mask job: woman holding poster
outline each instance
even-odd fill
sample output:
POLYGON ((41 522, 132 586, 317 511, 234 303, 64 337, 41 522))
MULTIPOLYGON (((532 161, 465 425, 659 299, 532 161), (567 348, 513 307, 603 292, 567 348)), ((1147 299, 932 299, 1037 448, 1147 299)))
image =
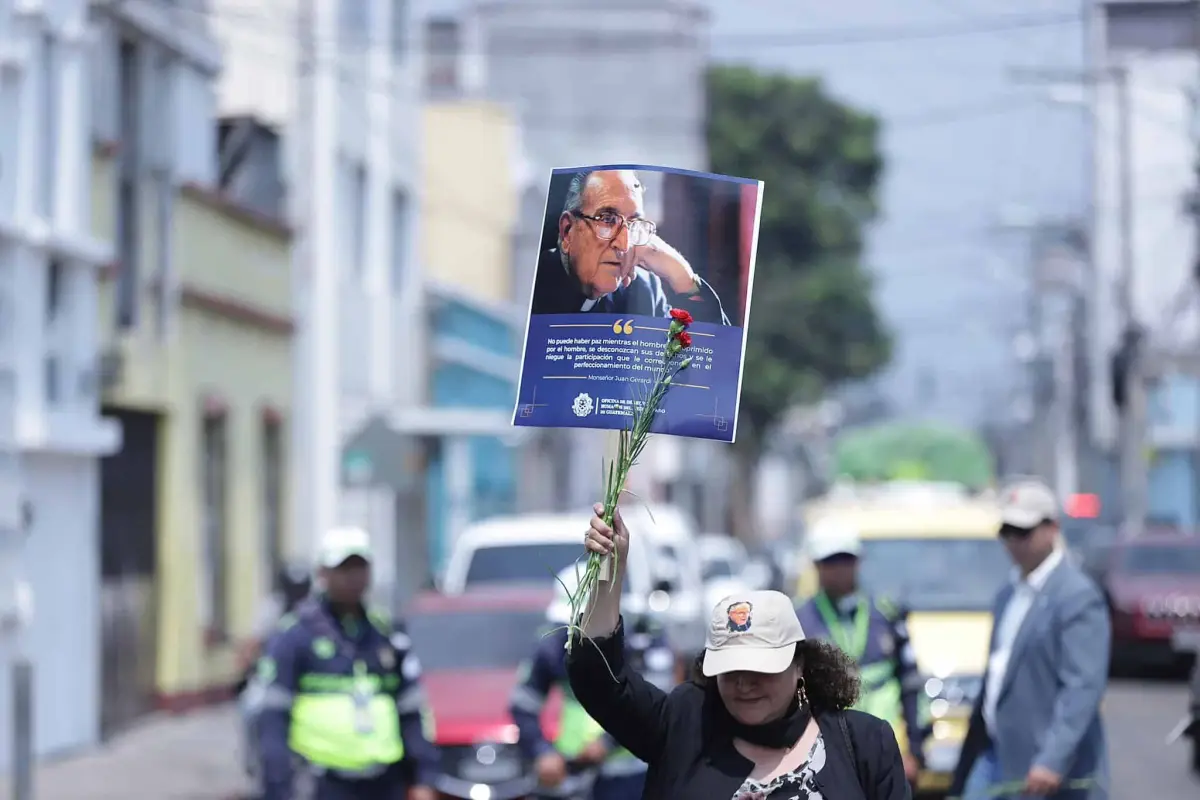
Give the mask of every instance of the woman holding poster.
POLYGON ((589 551, 604 556, 615 553, 616 574, 597 588, 571 635, 577 640, 568 652, 567 668, 572 690, 587 712, 620 744, 649 765, 644 799, 687 798, 691 800, 909 800, 910 790, 899 749, 888 722, 849 709, 859 690, 856 667, 835 647, 806 638, 789 597, 774 591, 755 591, 725 598, 714 609, 696 678, 666 694, 624 664, 620 600, 624 556, 628 551, 629 533, 617 513, 611 526, 604 522, 601 504, 584 538, 589 551))

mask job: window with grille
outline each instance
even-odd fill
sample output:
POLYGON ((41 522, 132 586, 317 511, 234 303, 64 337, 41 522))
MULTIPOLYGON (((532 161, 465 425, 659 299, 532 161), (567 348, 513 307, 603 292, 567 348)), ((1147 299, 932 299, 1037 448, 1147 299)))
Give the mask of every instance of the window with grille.
POLYGON ((265 555, 265 562, 272 576, 278 574, 283 565, 283 551, 282 532, 284 480, 284 455, 282 423, 274 419, 268 419, 263 422, 262 435, 262 493, 263 544, 265 555))
POLYGON ((58 104, 61 88, 57 42, 52 33, 45 33, 41 40, 41 72, 42 88, 40 101, 42 134, 39 183, 39 211, 46 220, 54 219, 58 172, 60 127, 59 123, 58 104))
POLYGON ((46 280, 47 281, 45 314, 46 322, 51 325, 60 318, 63 309, 66 292, 66 266, 60 259, 52 258, 48 264, 46 280))
POLYGON ((408 0, 392 0, 391 11, 390 41, 392 54, 395 61, 400 61, 406 56, 408 28, 408 0))
POLYGON ((118 329, 128 329, 137 323, 139 275, 139 227, 138 156, 142 122, 143 84, 140 71, 140 55, 138 46, 132 41, 122 40, 119 45, 118 57, 120 128, 120 148, 117 199, 117 254, 119 271, 117 275, 116 310, 118 329))
POLYGON ((391 287, 393 294, 399 295, 403 289, 408 255, 407 250, 409 243, 409 199, 407 193, 399 188, 392 192, 391 215, 392 219, 391 232, 391 287))
POLYGON ((202 515, 206 579, 206 628, 212 639, 219 641, 224 640, 229 632, 229 618, 227 572, 228 532, 228 459, 227 418, 222 414, 205 416, 202 429, 202 492, 203 496, 202 515))
POLYGON ((456 91, 460 84, 461 30, 458 21, 451 19, 429 19, 426 29, 426 47, 427 65, 426 86, 429 91, 442 93, 456 91))
POLYGON ((367 219, 368 209, 368 181, 366 165, 360 162, 353 165, 351 175, 352 211, 353 216, 351 233, 353 268, 358 275, 363 275, 366 270, 368 223, 367 219))

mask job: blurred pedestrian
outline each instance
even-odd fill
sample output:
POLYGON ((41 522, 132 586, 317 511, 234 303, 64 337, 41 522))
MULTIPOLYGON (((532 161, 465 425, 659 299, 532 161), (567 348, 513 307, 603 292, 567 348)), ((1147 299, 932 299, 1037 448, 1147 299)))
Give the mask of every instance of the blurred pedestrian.
POLYGON ((251 678, 268 639, 277 630, 282 619, 293 611, 312 592, 313 572, 311 566, 296 564, 282 567, 275 577, 273 591, 267 595, 257 615, 253 633, 240 644, 237 659, 243 677, 237 688, 238 695, 243 691, 251 678))
POLYGON ((859 532, 838 521, 824 520, 812 528, 807 540, 809 553, 818 574, 819 589, 816 595, 801 605, 796 613, 809 637, 830 641, 840 647, 860 668, 861 694, 854 708, 891 722, 902 752, 906 777, 915 785, 923 762, 923 745, 928 733, 919 722, 920 699, 924 684, 909 640, 906 612, 892 599, 867 593, 859 587, 859 565, 862 547, 859 532))
POLYGON ((1038 481, 1026 480, 1007 488, 1001 496, 1001 538, 1016 567, 1012 583, 1001 590, 994 606, 995 621, 983 691, 977 701, 949 795, 969 800, 1000 797, 1044 797, 1101 800, 1108 798, 1108 759, 1100 707, 1107 685, 1111 633, 1108 607, 1098 587, 1065 555, 1058 523, 1060 512, 1053 490, 1038 481))
POLYGON ((599 584, 582 616, 567 662, 568 677, 578 702, 618 743, 649 764, 644 798, 648 800, 683 798, 690 800, 855 800, 906 800, 912 796, 891 726, 875 717, 848 709, 858 697, 857 669, 838 648, 806 638, 789 597, 776 591, 752 591, 725 599, 714 608, 696 678, 665 694, 628 667, 620 599, 630 535, 618 513, 611 528, 601 518, 602 506, 598 506, 584 541, 591 552, 618 555, 612 582, 599 584))
POLYGON ((274 632, 280 629, 282 620, 295 609, 311 592, 313 570, 310 566, 293 565, 282 568, 276 576, 274 590, 265 599, 252 634, 241 643, 237 654, 240 679, 235 689, 243 725, 243 759, 247 774, 257 783, 261 781, 260 749, 258 745, 257 719, 265 696, 265 687, 262 681, 256 679, 258 661, 274 632))
POLYGON ((319 593, 299 604, 284 620, 260 663, 259 677, 266 686, 259 726, 265 800, 293 800, 294 758, 305 762, 316 778, 315 800, 433 800, 439 755, 424 733, 425 701, 419 682, 420 669, 416 657, 409 652, 409 638, 388 616, 366 608, 364 598, 370 582, 371 551, 368 533, 356 528, 339 528, 329 531, 320 544, 319 593))
MULTIPOLYGON (((532 657, 522 668, 522 678, 511 694, 510 712, 520 732, 519 744, 525 757, 533 761, 540 786, 555 789, 565 780, 572 765, 598 768, 598 777, 594 786, 592 800, 640 800, 644 789, 646 764, 621 747, 591 718, 574 697, 566 675, 566 646, 570 616, 570 596, 577 591, 579 579, 575 567, 568 567, 558 575, 556 596, 547 611, 547 621, 555 627, 536 643, 532 657), (541 730, 541 715, 549 694, 554 687, 559 687, 564 698, 555 742, 547 742, 541 730)), ((627 642, 627 659, 641 661, 661 673, 672 671, 673 659, 664 637, 658 631, 633 634, 627 642)))

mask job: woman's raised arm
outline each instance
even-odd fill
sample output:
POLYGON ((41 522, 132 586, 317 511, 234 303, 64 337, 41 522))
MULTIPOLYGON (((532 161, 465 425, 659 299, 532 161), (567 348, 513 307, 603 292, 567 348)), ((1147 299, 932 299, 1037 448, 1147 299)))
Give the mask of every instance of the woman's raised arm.
POLYGON ((602 520, 603 506, 598 504, 585 539, 586 546, 590 551, 604 555, 617 554, 616 565, 610 580, 597 582, 578 621, 579 628, 571 631, 572 640, 567 659, 567 672, 573 692, 588 714, 620 744, 648 764, 658 758, 666 738, 666 708, 668 695, 628 666, 625 657, 625 642, 620 606, 629 541, 629 533, 617 511, 611 527, 602 520))

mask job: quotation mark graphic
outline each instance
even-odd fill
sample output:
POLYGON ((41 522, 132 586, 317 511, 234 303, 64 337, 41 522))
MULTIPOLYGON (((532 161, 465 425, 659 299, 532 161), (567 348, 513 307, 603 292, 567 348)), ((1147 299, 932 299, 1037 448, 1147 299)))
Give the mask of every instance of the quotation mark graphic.
POLYGON ((617 334, 632 334, 634 331, 634 327, 631 320, 623 320, 617 319, 613 325, 613 332, 617 334))

